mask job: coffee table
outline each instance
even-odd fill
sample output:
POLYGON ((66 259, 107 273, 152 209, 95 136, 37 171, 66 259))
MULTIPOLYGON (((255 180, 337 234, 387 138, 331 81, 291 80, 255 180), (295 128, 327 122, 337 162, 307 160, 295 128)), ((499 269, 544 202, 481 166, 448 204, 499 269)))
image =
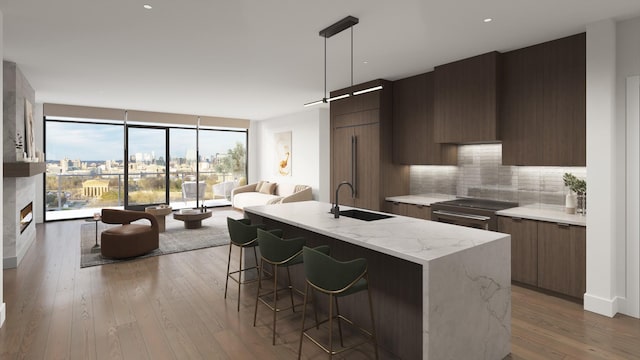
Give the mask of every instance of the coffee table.
POLYGON ((209 209, 204 212, 200 211, 202 210, 191 209, 183 209, 173 214, 173 218, 184 222, 184 227, 187 229, 196 229, 202 227, 202 220, 208 218, 212 216, 212 213, 209 209))
POLYGON ((159 228, 159 232, 165 232, 166 228, 165 217, 172 212, 172 208, 169 206, 162 207, 158 206, 145 207, 145 212, 153 215, 157 219, 159 228))

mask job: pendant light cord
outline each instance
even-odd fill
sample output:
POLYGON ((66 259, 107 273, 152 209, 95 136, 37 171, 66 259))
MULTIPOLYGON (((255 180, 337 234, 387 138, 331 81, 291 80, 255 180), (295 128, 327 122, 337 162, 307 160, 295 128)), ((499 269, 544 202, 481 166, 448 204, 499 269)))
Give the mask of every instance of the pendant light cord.
POLYGON ((324 41, 324 97, 323 102, 327 103, 327 39, 325 36, 324 41))
POLYGON ((351 26, 351 85, 353 88, 353 26, 351 26))

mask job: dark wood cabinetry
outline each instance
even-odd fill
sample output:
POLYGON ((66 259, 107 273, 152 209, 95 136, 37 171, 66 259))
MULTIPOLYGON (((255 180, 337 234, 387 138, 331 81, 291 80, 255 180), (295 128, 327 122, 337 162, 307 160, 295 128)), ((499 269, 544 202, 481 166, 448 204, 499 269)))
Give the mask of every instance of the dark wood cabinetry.
POLYGON ((421 219, 427 220, 431 220, 431 211, 430 207, 425 205, 415 204, 402 203, 398 202, 386 201, 384 211, 390 213, 398 215, 411 217, 421 219))
POLYGON ((434 127, 434 141, 440 143, 459 143, 492 142, 498 141, 498 84, 500 53, 492 52, 436 67, 434 73, 435 88, 434 99, 435 110, 434 127))
POLYGON ((553 223, 539 222, 538 227, 538 287, 574 297, 582 299, 586 289, 586 231, 584 227, 553 223))
POLYGON ((339 194, 340 204, 379 211, 384 207, 384 197, 408 193, 408 166, 397 165, 392 163, 392 102, 393 86, 391 82, 380 80, 370 82, 331 92, 331 97, 364 89, 381 84, 384 89, 333 101, 330 106, 331 128, 331 178, 332 198, 337 185, 344 181, 352 183, 356 191, 355 196, 351 197, 351 190, 346 186, 342 187, 339 194))
POLYGON ((498 217, 498 227, 500 232, 511 234, 511 276, 512 280, 534 286, 538 286, 538 234, 537 229, 538 225, 538 221, 517 218, 505 217, 498 217))
POLYGON ((393 161, 398 164, 419 165, 455 165, 457 161, 457 145, 434 143, 434 72, 430 72, 399 80, 394 82, 393 109, 393 161))
POLYGON ((512 280, 575 298, 582 299, 586 289, 586 228, 581 226, 500 216, 498 220, 500 232, 511 234, 512 272, 512 280))
POLYGON ((502 141, 503 165, 586 166, 586 35, 583 33, 572 36, 536 45, 502 54, 502 61, 500 121, 500 137, 502 141))

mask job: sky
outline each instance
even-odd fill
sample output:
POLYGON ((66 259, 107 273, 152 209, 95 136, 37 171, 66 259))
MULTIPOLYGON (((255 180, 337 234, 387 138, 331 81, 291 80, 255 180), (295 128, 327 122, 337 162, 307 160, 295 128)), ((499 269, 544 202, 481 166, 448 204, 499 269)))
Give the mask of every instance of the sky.
MULTIPOLYGON (((124 131, 122 126, 99 124, 88 124, 47 121, 45 132, 46 136, 45 153, 47 161, 60 160, 66 157, 71 160, 79 159, 85 161, 123 160, 124 131)), ((201 130, 200 135, 200 156, 209 157, 218 153, 225 153, 239 142, 246 144, 246 132, 216 131, 201 130)), ((164 130, 150 129, 130 128, 130 154, 155 152, 156 158, 162 157, 166 159, 164 152, 164 130)), ((196 130, 180 129, 170 129, 171 157, 185 157, 188 150, 195 151, 196 137, 196 130)))

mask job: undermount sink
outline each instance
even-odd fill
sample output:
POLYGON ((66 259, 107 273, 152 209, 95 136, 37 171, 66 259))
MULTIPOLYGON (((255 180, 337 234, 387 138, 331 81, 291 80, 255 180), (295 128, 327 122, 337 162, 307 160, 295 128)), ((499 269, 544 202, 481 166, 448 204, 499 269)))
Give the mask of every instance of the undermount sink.
POLYGON ((365 211, 353 209, 349 210, 339 211, 340 215, 348 217, 366 221, 371 221, 391 218, 394 216, 365 211))

